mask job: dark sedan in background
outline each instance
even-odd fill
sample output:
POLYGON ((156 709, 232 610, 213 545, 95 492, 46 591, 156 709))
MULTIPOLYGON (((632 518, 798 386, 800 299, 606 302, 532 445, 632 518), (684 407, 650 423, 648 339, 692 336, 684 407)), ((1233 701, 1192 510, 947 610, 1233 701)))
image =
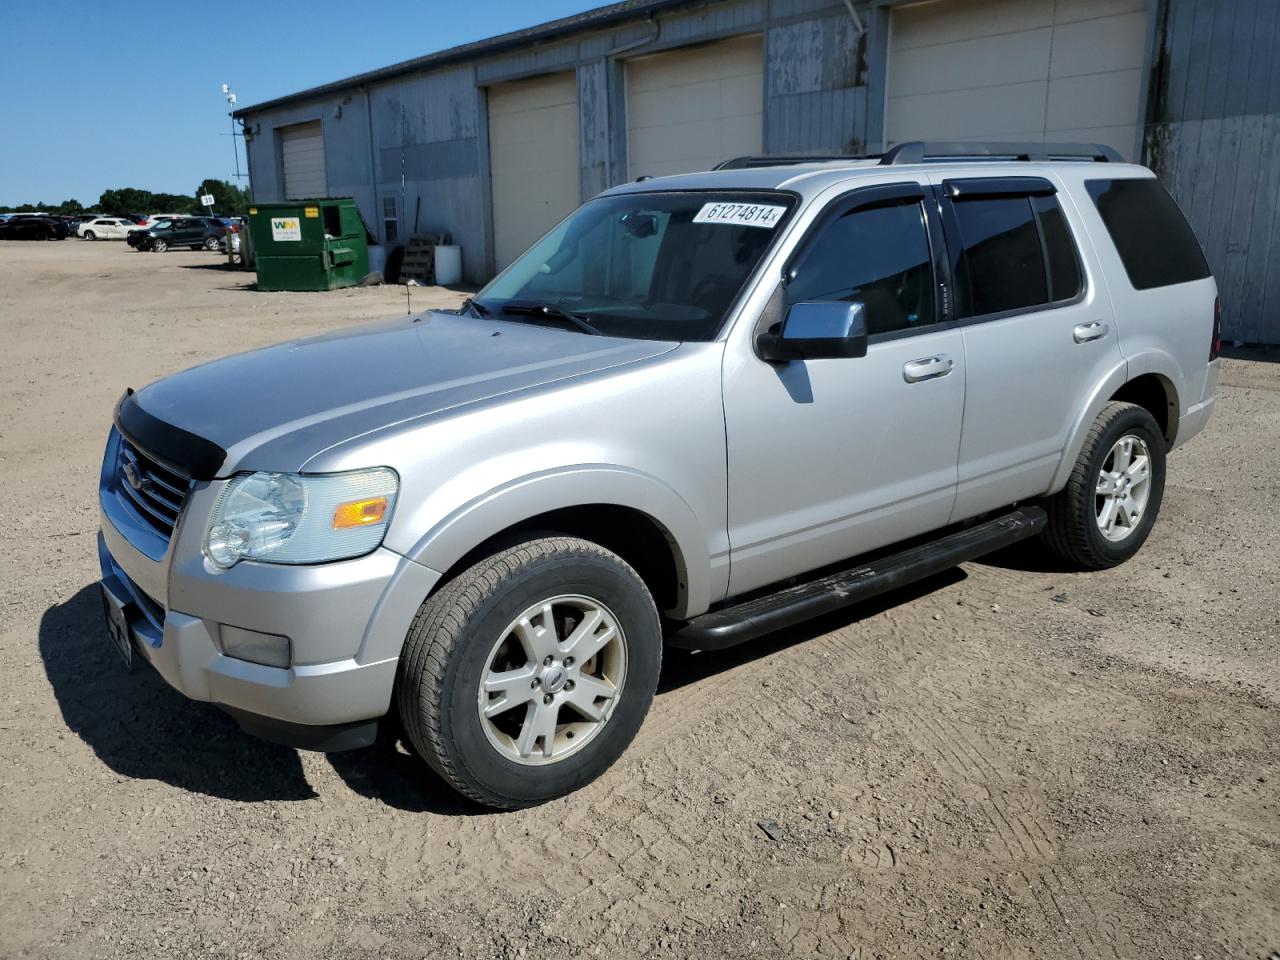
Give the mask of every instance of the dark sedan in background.
POLYGON ((0 240, 61 240, 67 237, 68 229, 60 219, 44 216, 16 215, 0 223, 0 240))
POLYGON ((171 219, 161 220, 144 229, 131 231, 127 238, 128 245, 140 251, 147 250, 161 253, 175 246, 187 246, 194 250, 201 249, 215 250, 219 248, 226 228, 215 219, 202 217, 176 217, 171 219))

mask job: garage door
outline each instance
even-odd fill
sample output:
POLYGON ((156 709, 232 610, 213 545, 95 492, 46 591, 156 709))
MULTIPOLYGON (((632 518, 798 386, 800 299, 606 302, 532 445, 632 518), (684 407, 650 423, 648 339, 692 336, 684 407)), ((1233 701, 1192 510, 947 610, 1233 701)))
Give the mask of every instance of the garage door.
POLYGON ((629 177, 656 176, 710 169, 727 158, 762 153, 763 49, 761 37, 754 35, 628 61, 626 72, 629 177))
POLYGON ((286 199, 299 199, 326 196, 325 156, 321 121, 282 127, 280 132, 286 199))
POLYGON ((489 87, 488 92, 489 132, 496 264, 499 270, 505 268, 532 243, 580 203, 577 93, 574 73, 563 73, 489 87))
POLYGON ((938 0, 892 9, 885 133, 889 143, 918 139, 951 140, 964 139, 1103 142, 1131 157, 1136 139, 1141 76, 1147 27, 1146 0, 938 0))

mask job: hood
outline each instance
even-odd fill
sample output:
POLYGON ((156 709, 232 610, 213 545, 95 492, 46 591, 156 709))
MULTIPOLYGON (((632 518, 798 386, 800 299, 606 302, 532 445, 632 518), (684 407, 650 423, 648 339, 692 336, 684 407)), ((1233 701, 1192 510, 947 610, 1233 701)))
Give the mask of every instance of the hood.
POLYGON ((676 343, 593 336, 546 326, 435 312, 281 344, 204 364, 155 382, 132 396, 143 412, 183 433, 211 442, 227 452, 217 476, 240 469, 297 470, 312 456, 336 443, 407 420, 438 414, 467 404, 654 357, 676 348, 676 343))

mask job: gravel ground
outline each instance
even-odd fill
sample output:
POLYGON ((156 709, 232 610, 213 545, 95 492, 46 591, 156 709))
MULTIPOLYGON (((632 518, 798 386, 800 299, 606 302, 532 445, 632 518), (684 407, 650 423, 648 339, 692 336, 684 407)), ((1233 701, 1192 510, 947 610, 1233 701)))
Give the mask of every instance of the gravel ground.
MULTIPOLYGON (((973 563, 871 605, 719 655, 669 655, 655 708, 635 744, 611 772, 577 795, 528 811, 495 815, 460 801, 401 747, 321 757, 246 738, 217 708, 185 701, 148 672, 123 674, 106 642, 95 587, 95 481, 112 405, 124 388, 228 352, 404 311, 404 288, 372 288, 321 294, 264 294, 206 253, 134 254, 118 244, 0 244, 0 470, 4 479, 0 568, 0 954, 7 957, 498 958, 537 957, 1266 957, 1280 946, 1280 422, 1280 363, 1226 360, 1218 411, 1207 433, 1170 459, 1165 505, 1152 540, 1131 564, 1100 574, 1067 573, 1025 548, 973 563)), ((415 307, 458 302, 458 293, 416 290, 415 307)))

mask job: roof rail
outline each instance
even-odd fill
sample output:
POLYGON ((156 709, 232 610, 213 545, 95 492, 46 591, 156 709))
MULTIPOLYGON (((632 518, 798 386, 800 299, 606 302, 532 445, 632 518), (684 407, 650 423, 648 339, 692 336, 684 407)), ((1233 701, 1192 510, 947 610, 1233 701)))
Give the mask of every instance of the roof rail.
POLYGON ((805 156, 742 156, 723 161, 715 166, 714 170, 728 170, 814 163, 875 159, 880 155, 807 155, 805 156))
POLYGON ((1078 143, 998 142, 940 142, 908 141, 893 146, 880 157, 880 165, 896 165, 960 159, 997 159, 1027 162, 1068 161, 1125 162, 1114 148, 1101 144, 1078 143))

